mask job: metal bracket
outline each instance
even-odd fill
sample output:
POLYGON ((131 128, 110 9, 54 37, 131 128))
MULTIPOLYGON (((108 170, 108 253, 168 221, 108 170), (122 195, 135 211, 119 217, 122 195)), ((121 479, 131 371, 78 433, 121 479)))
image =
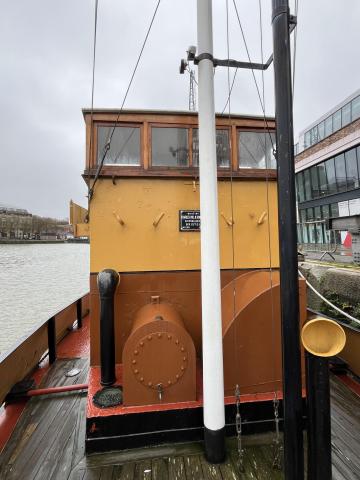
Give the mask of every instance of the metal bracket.
POLYGON ((203 60, 209 60, 213 63, 214 67, 221 66, 226 67, 246 69, 259 70, 265 71, 271 64, 273 60, 273 55, 270 56, 266 63, 258 63, 237 61, 233 59, 218 59, 214 58, 211 54, 205 52, 197 56, 195 54, 197 49, 193 46, 190 46, 187 52, 187 60, 183 59, 181 61, 180 68, 180 72, 182 75, 185 71, 190 61, 193 61, 196 66, 203 60))

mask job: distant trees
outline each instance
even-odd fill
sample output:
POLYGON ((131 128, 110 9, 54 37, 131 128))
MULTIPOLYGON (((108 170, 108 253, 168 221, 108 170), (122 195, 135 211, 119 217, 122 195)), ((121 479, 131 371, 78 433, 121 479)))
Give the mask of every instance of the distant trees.
POLYGON ((47 217, 43 217, 36 215, 32 215, 25 210, 7 209, 0 209, 0 237, 11 238, 30 238, 36 235, 40 235, 47 233, 58 235, 62 235, 68 224, 69 223, 67 219, 58 219, 47 217))

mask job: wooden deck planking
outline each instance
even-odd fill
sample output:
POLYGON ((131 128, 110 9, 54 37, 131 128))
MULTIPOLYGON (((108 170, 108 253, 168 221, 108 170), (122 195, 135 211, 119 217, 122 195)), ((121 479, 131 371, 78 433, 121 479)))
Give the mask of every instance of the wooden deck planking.
MULTIPOLYGON (((85 431, 85 416, 86 394, 73 392, 67 394, 37 397, 29 401, 10 440, 0 455, 0 479, 5 480, 14 480, 19 478, 33 480, 200 480, 266 480, 270 479, 279 480, 283 478, 282 472, 272 469, 272 434, 255 437, 243 437, 245 472, 240 472, 235 440, 231 439, 227 442, 229 454, 226 462, 220 465, 211 465, 207 463, 200 444, 168 445, 125 452, 112 452, 85 457, 84 445, 85 431)), ((332 378, 331 382, 333 465, 333 480, 354 480, 360 478, 360 399, 350 391, 337 378, 332 378)), ((88 369, 86 359, 61 359, 51 368, 42 385, 53 386, 85 382, 88 369), (65 372, 74 367, 82 368, 80 376, 69 378, 65 376, 65 372)))

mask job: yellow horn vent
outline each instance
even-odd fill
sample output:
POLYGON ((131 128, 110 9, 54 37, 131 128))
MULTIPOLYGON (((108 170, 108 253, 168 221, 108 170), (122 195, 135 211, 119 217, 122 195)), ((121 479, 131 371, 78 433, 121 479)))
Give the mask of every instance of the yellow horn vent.
POLYGON ((336 355, 344 348, 346 341, 346 337, 344 329, 335 321, 319 317, 318 317, 306 323, 302 329, 301 336, 302 344, 306 350, 316 356, 329 357, 336 355))

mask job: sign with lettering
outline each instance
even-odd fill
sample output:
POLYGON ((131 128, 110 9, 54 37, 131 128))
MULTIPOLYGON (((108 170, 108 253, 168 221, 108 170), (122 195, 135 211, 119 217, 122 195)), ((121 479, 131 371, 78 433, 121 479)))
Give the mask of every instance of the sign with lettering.
POLYGON ((199 232, 200 230, 200 210, 180 210, 179 213, 179 230, 183 232, 199 232))

